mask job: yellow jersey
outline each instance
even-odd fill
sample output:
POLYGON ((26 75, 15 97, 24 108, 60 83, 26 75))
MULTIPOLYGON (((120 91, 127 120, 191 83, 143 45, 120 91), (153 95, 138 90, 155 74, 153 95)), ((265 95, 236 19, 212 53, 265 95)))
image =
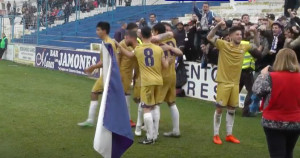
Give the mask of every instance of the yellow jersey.
POLYGON ((237 46, 230 42, 229 42, 222 40, 218 39, 215 41, 215 45, 219 50, 219 55, 218 64, 217 79, 216 77, 217 82, 228 83, 239 84, 243 62, 245 52, 249 51, 251 48, 251 44, 241 44, 237 46))
MULTIPOLYGON (((135 59, 134 61, 134 58, 129 58, 126 56, 122 54, 119 54, 120 58, 120 71, 123 72, 128 72, 132 74, 134 63, 135 59)), ((127 50, 131 52, 134 50, 131 46, 127 46, 125 40, 122 40, 120 43, 121 46, 127 50)))
POLYGON ((113 51, 119 65, 119 58, 117 50, 116 45, 114 41, 115 40, 113 40, 108 36, 102 41, 106 44, 111 44, 113 51))
MULTIPOLYGON (((164 51, 164 55, 167 57, 171 56, 173 58, 172 62, 173 61, 171 65, 168 65, 170 66, 166 69, 163 69, 162 72, 163 78, 172 77, 176 77, 175 65, 175 61, 176 57, 174 53, 171 51, 164 51)), ((177 47, 176 44, 176 40, 174 38, 170 38, 168 39, 167 39, 161 42, 161 43, 166 44, 172 46, 176 48, 177 47)))
POLYGON ((141 86, 142 86, 163 85, 162 72, 162 57, 164 57, 164 53, 161 47, 151 43, 144 43, 141 45, 136 47, 134 51, 136 57, 138 62, 140 72, 141 82, 141 86))

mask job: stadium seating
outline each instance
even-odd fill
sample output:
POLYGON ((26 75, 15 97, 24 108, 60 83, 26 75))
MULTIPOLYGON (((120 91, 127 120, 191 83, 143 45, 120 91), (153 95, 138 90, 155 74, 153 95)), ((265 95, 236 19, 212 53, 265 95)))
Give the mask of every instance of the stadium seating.
MULTIPOLYGON (((162 20, 183 16, 187 13, 191 13, 192 11, 191 3, 185 3, 183 4, 175 3, 172 4, 167 4, 147 6, 116 7, 118 8, 113 11, 109 12, 105 12, 91 17, 87 17, 81 20, 72 22, 43 30, 39 32, 35 32, 29 35, 25 35, 25 36, 18 39, 14 39, 14 42, 27 43, 37 43, 40 45, 48 45, 53 46, 68 47, 76 49, 86 49, 90 47, 90 43, 97 42, 101 42, 97 37, 95 33, 95 27, 98 21, 107 21, 111 23, 111 29, 110 36, 113 37, 114 33, 120 26, 120 21, 134 22, 142 17, 148 19, 149 13, 156 13, 158 20, 162 20)), ((214 2, 210 5, 215 6, 220 5, 220 2, 214 2)))
MULTIPOLYGON (((92 16, 85 15, 83 20, 73 21, 67 24, 60 25, 27 35, 24 36, 18 39, 14 39, 14 42, 27 43, 37 43, 40 45, 47 45, 61 47, 67 47, 75 49, 89 49, 90 43, 101 42, 97 37, 95 33, 95 27, 98 21, 108 21, 111 25, 111 29, 110 36, 113 37, 115 31, 120 28, 120 22, 124 21, 127 22, 134 22, 142 18, 148 19, 149 13, 154 13, 157 15, 157 19, 167 21, 174 17, 179 17, 180 21, 185 23, 189 21, 192 11, 192 3, 174 3, 170 4, 151 5, 143 6, 117 7, 115 11, 105 12, 92 16)), ((210 2, 211 8, 213 11, 225 19, 240 18, 242 14, 246 13, 250 15, 251 21, 256 22, 258 18, 264 16, 268 13, 274 13, 277 17, 283 13, 282 6, 283 2, 279 0, 275 0, 271 2, 264 0, 257 0, 256 4, 247 2, 237 3, 234 8, 227 3, 214 2, 210 2), (249 8, 249 5, 254 6, 249 8)), ((202 5, 198 3, 198 7, 202 5)))

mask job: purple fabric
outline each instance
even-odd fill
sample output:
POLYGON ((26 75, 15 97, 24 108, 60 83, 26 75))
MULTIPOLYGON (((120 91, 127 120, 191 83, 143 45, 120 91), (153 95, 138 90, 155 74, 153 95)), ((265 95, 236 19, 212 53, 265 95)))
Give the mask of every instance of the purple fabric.
POLYGON ((104 113, 103 124, 105 128, 112 132, 112 158, 120 158, 125 151, 133 144, 133 135, 129 121, 129 117, 125 97, 121 80, 119 68, 117 64, 116 58, 114 55, 111 45, 106 45, 112 59, 111 74, 107 95, 106 108, 104 113))

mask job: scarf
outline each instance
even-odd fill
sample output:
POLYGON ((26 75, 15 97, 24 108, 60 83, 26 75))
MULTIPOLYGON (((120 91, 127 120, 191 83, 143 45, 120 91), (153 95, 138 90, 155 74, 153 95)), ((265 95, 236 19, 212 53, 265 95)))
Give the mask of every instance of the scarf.
POLYGON ((204 13, 201 15, 203 15, 201 19, 201 24, 202 30, 208 30, 209 28, 208 24, 207 13, 202 12, 204 13))
POLYGON ((281 34, 283 32, 278 33, 280 34, 274 36, 271 47, 270 52, 275 53, 277 52, 278 38, 281 34))

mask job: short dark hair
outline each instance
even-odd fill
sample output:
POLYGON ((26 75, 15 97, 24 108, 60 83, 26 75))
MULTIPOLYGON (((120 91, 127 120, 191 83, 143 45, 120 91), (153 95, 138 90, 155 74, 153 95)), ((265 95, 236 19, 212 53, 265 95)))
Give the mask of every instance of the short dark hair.
POLYGON ((166 31, 165 25, 162 23, 156 23, 158 24, 154 25, 152 29, 155 31, 159 32, 157 33, 160 34, 167 32, 166 31))
POLYGON ((229 30, 229 34, 231 34, 237 31, 239 31, 243 32, 243 29, 239 26, 233 26, 235 27, 231 27, 229 30))
POLYGON ((241 18, 242 19, 244 18, 242 17, 248 16, 249 18, 249 15, 247 14, 243 14, 241 18))
POLYGON ((125 29, 130 31, 136 28, 138 28, 138 25, 135 23, 130 23, 126 26, 128 27, 125 29))
POLYGON ((154 13, 150 13, 149 16, 154 15, 155 18, 156 16, 156 14, 154 13))
POLYGON ((125 35, 130 37, 137 38, 137 32, 133 31, 127 31, 126 30, 125 35))
POLYGON ((146 26, 141 29, 141 33, 143 38, 148 39, 151 37, 151 28, 147 26, 146 26))
POLYGON ((171 24, 166 22, 162 22, 162 23, 164 26, 168 26, 172 28, 172 25, 171 24))
POLYGON ((97 28, 101 28, 101 29, 106 31, 107 34, 111 33, 110 32, 110 24, 108 22, 104 22, 100 21, 97 25, 97 28))

